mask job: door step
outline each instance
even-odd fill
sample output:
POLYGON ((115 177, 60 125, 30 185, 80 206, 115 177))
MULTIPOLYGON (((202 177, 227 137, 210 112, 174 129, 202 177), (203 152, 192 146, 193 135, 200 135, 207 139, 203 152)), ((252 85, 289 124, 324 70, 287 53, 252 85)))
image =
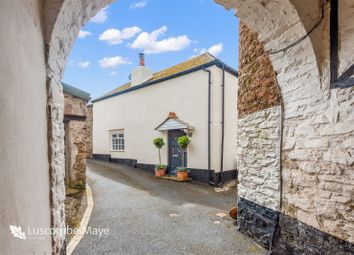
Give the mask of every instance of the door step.
POLYGON ((175 176, 169 175, 164 175, 166 176, 162 176, 156 177, 155 175, 155 178, 162 179, 170 180, 180 182, 187 182, 192 180, 192 178, 188 178, 188 180, 181 180, 175 176))

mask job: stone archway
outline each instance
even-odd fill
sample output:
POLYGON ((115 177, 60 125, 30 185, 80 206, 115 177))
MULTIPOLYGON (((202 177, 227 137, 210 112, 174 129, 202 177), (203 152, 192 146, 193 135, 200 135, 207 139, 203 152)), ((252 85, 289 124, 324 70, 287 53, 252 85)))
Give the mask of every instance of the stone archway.
MULTIPOLYGON (((342 192, 345 186, 345 176, 349 175, 349 168, 353 157, 342 156, 343 148, 334 151, 328 144, 348 136, 351 130, 347 121, 353 119, 353 111, 341 112, 340 108, 344 106, 348 108, 352 99, 353 90, 330 90, 329 74, 328 13, 328 3, 324 12, 325 16, 318 29, 294 46, 275 54, 271 54, 270 58, 281 92, 284 108, 282 112, 278 103, 245 116, 249 122, 253 115, 259 117, 261 122, 270 124, 279 123, 282 115, 282 130, 276 130, 275 137, 271 137, 274 152, 278 151, 273 158, 274 165, 268 168, 270 172, 264 171, 262 164, 259 169, 263 176, 270 175, 269 182, 258 184, 256 178, 251 179, 241 173, 240 198, 275 212, 276 217, 284 215, 303 223, 352 243, 354 237, 348 228, 343 225, 348 217, 346 211, 349 207, 343 198, 342 208, 334 212, 325 209, 335 207, 337 202, 322 197, 337 188, 328 184, 332 178, 342 179, 338 184, 342 192), (324 178, 319 172, 334 172, 339 167, 345 170, 324 178), (255 196, 257 189, 262 189, 262 198, 255 196), (325 143, 318 134, 329 137, 325 143), (332 217, 336 212, 343 216, 338 218, 332 217), (339 112, 343 113, 340 119, 334 116, 339 112), (266 122, 264 118, 269 118, 270 122, 266 122), (339 161, 334 164, 329 161, 339 161)), ((52 217, 52 226, 56 228, 62 227, 64 223, 63 205, 64 197, 64 183, 63 128, 62 124, 63 110, 63 97, 60 83, 67 57, 81 26, 100 9, 112 1, 108 0, 80 1, 72 0, 52 1, 45 3, 45 34, 47 71, 49 160, 50 164, 52 217)), ((251 30, 259 35, 258 39, 264 46, 265 52, 273 52, 285 47, 307 33, 321 15, 321 2, 312 1, 310 5, 306 0, 265 1, 249 0, 214 0, 229 9, 234 8, 237 15, 251 30)), ((53 237, 54 250, 57 254, 63 247, 65 235, 58 235, 53 237)), ((277 217, 271 224, 274 234, 279 221, 277 217)), ((289 221, 286 217, 280 217, 280 225, 289 221)), ((266 243, 271 243, 273 236, 267 237, 266 243)))
MULTIPOLYGON (((281 1, 232 1, 214 0, 229 9, 234 8, 237 15, 250 29, 258 34, 258 38, 270 56, 280 90, 283 106, 281 140, 275 136, 274 145, 279 141, 279 170, 275 164, 269 169, 266 164, 259 168, 248 165, 250 151, 254 150, 253 155, 263 153, 261 145, 249 146, 246 132, 238 155, 242 157, 239 169, 246 178, 240 180, 239 209, 241 213, 239 224, 247 233, 257 238, 259 242, 266 246, 264 239, 276 238, 276 251, 282 254, 296 252, 333 254, 349 252, 353 247, 353 236, 352 231, 354 224, 349 215, 353 205, 351 201, 352 193, 348 190, 354 190, 353 179, 350 169, 353 165, 354 159, 352 155, 353 145, 349 145, 347 141, 352 141, 354 127, 349 127, 354 117, 354 111, 347 107, 353 102, 354 88, 332 90, 330 79, 330 22, 330 1, 305 1, 301 0, 281 1), (274 182, 267 183, 267 175, 273 175, 273 181, 279 176, 278 169, 282 176, 278 183, 274 182), (256 229, 255 224, 259 224, 266 228, 271 227, 268 231, 261 233, 256 229), (310 240, 310 235, 323 236, 328 241, 310 240), (275 204, 272 198, 276 194, 280 195, 279 204, 275 204), (260 217, 253 218, 248 215, 259 212, 260 217), (279 227, 281 229, 276 236, 272 231, 279 227), (304 247, 303 241, 307 243, 310 247, 304 247), (343 245, 341 239, 346 241, 343 245)), ((256 113, 248 114, 238 127, 240 134, 251 127, 241 124, 262 121, 264 127, 271 123, 259 118, 264 114, 260 108, 256 113)), ((339 16, 339 21, 343 27, 338 29, 343 33, 341 38, 343 46, 354 38, 348 29, 354 27, 345 20, 349 16, 339 16)), ((353 13, 353 8, 347 0, 338 4, 343 13, 353 13)), ((254 159, 250 164, 257 165, 262 160, 254 159)), ((342 62, 348 69, 348 60, 343 57, 342 62)), ((253 126, 251 129, 254 133, 258 129, 253 126)))

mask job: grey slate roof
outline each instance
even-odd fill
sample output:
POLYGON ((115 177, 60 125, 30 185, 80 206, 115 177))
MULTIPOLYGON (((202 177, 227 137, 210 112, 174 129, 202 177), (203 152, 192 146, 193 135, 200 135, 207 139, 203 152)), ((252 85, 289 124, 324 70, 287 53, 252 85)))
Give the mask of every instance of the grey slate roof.
POLYGON ((91 98, 90 94, 89 93, 72 86, 67 84, 63 82, 61 82, 61 83, 63 87, 63 92, 82 99, 88 102, 91 98))

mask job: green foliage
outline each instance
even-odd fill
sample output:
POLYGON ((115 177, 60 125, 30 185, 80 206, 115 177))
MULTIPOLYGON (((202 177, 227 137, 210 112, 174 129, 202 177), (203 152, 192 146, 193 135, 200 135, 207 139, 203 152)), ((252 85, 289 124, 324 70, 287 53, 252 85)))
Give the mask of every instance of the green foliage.
POLYGON ((154 145, 159 149, 161 149, 165 144, 165 143, 162 137, 157 137, 159 138, 155 138, 153 141, 154 145))
POLYGON ((159 165, 155 165, 155 170, 164 169, 168 168, 167 167, 166 165, 162 164, 157 164, 159 165))
POLYGON ((191 141, 187 136, 183 135, 184 136, 180 136, 177 141, 177 142, 180 147, 180 148, 185 149, 187 148, 191 141))
POLYGON ((177 167, 176 170, 178 172, 189 172, 189 169, 185 167, 177 167))
POLYGON ((153 141, 154 145, 158 148, 159 156, 159 163, 160 167, 162 165, 161 162, 161 151, 160 153, 161 148, 165 145, 165 143, 162 137, 157 137, 159 138, 155 138, 153 141))

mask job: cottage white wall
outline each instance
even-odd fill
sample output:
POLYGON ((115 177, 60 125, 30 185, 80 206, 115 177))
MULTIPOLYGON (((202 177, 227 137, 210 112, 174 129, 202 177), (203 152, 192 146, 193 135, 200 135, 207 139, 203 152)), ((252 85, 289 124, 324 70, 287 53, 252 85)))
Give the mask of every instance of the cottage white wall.
MULTIPOLYGON (((208 76, 206 72, 201 70, 169 80, 94 103, 93 108, 93 154, 110 154, 116 158, 128 158, 137 159, 139 163, 156 164, 158 160, 158 156, 157 151, 151 142, 155 137, 162 136, 166 140, 166 145, 161 151, 163 163, 168 163, 167 136, 167 132, 161 132, 153 130, 167 117, 169 112, 176 112, 177 116, 191 125, 195 128, 191 138, 192 142, 189 147, 188 154, 188 166, 192 168, 207 169, 207 136, 208 76), (126 147, 124 152, 114 152, 110 151, 110 141, 109 130, 125 129, 126 147)), ((212 72, 213 85, 212 112, 212 135, 211 168, 214 170, 219 170, 220 164, 220 138, 221 134, 220 123, 220 116, 216 116, 221 113, 221 72, 219 68, 215 67, 209 67, 212 72)), ((229 81, 233 79, 232 83, 237 85, 237 79, 227 75, 225 80, 229 81)), ((236 108, 234 108, 234 118, 236 121, 236 108)), ((236 91, 234 97, 236 99, 236 91)))
POLYGON ((237 152, 236 154, 237 148, 237 100, 238 80, 237 78, 225 71, 225 103, 224 134, 224 170, 232 170, 237 169, 237 152))
MULTIPOLYGON (((238 80, 236 77, 225 71, 225 93, 224 91, 225 99, 224 134, 224 171, 236 169, 236 159, 237 137, 237 92, 238 80)), ((212 84, 211 117, 211 131, 212 135, 211 144, 211 155, 213 168, 216 172, 220 172, 221 155, 222 123, 222 69, 215 66, 209 69, 212 70, 212 84)))
POLYGON ((0 244, 1 254, 50 254, 52 249, 52 240, 50 236, 43 236, 44 239, 33 239, 21 240, 13 237, 10 231, 9 224, 21 226, 23 231, 27 232, 27 227, 51 227, 50 217, 51 213, 49 196, 50 192, 49 184, 46 106, 47 101, 45 56, 41 24, 41 15, 42 5, 41 1, 31 0, 22 1, 12 0, 10 1, 0 1, 0 82, 1 86, 0 95, 0 153, 1 157, 0 164, 0 244))

